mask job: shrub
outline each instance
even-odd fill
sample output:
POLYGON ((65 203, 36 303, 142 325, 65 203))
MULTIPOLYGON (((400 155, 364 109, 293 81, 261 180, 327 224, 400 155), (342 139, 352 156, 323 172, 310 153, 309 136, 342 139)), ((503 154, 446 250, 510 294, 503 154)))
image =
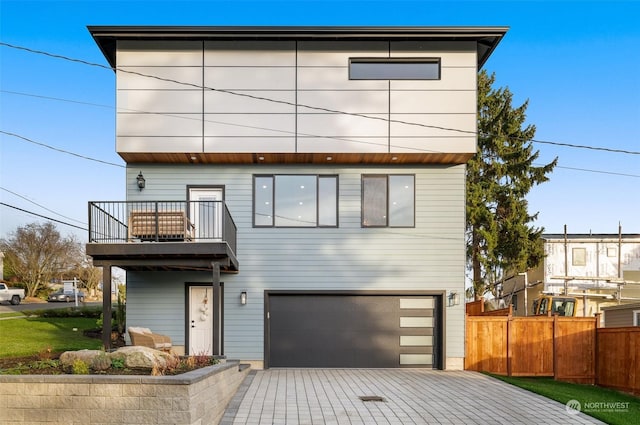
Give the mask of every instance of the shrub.
POLYGON ((72 373, 76 375, 85 375, 89 374, 89 367, 86 362, 83 361, 79 359, 77 359, 73 362, 72 367, 72 373))
POLYGON ((74 318, 81 317, 92 318, 96 318, 100 317, 101 313, 101 309, 94 307, 69 307, 67 308, 56 309, 46 310, 37 310, 31 313, 40 317, 51 318, 74 318))
POLYGON ((124 369, 125 367, 125 363, 124 358, 112 358, 111 361, 111 366, 115 369, 124 369))

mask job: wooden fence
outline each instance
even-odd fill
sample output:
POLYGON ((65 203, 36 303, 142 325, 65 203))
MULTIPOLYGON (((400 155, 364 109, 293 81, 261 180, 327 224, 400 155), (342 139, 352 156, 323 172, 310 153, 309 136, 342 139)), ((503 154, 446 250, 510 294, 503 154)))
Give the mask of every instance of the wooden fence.
POLYGON ((618 327, 616 328, 601 328, 597 330, 596 355, 597 363, 596 384, 640 395, 640 327, 618 327))
POLYGON ((466 320, 466 346, 465 369, 511 376, 547 376, 564 381, 605 386, 632 393, 640 394, 640 328, 599 328, 600 317, 563 317, 534 316, 526 317, 480 315, 474 316, 468 314, 466 320))

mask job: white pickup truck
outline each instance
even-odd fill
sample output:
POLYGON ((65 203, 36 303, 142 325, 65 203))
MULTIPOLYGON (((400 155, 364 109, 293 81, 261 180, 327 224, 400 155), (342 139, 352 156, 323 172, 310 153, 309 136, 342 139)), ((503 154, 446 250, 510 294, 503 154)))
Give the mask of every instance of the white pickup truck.
POLYGON ((13 305, 18 305, 24 299, 25 295, 25 291, 22 289, 17 289, 9 288, 5 283, 0 283, 0 302, 9 302, 13 305))

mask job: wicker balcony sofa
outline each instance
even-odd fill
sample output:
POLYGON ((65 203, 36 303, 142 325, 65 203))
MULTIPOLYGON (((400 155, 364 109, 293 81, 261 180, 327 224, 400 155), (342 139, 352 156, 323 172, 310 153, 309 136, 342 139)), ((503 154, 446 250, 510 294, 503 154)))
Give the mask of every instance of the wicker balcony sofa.
POLYGON ((171 338, 165 335, 154 333, 148 328, 140 327, 129 327, 128 332, 133 346, 143 346, 167 352, 171 351, 172 345, 171 338))

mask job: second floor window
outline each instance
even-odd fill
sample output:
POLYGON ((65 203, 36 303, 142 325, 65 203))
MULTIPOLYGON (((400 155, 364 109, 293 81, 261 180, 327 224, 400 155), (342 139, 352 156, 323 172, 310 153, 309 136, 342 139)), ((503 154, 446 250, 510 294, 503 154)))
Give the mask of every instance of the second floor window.
POLYGON ((415 176, 411 175, 362 175, 362 227, 415 227, 415 176))
POLYGON ((338 177, 334 175, 262 175, 254 177, 254 227, 338 227, 338 177))

